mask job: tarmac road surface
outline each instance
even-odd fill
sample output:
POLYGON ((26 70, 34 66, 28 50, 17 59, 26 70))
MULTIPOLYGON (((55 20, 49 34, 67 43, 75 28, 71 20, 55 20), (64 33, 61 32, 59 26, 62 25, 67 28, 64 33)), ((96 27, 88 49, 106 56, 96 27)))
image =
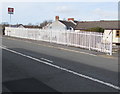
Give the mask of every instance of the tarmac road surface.
MULTIPOLYGON (((0 49, 2 49, 2 83, 2 88, 3 92, 118 92, 120 89, 118 85, 118 59, 116 58, 107 58, 96 55, 82 53, 81 52, 77 53, 76 54, 76 49, 72 50, 66 50, 66 48, 62 47, 61 49, 57 49, 57 47, 54 47, 54 43, 52 48, 48 42, 45 46, 43 42, 37 42, 29 40, 25 41, 26 40, 21 40, 16 38, 2 37, 2 44, 0 47, 0 49)), ((60 47, 62 46, 57 45, 60 47)))

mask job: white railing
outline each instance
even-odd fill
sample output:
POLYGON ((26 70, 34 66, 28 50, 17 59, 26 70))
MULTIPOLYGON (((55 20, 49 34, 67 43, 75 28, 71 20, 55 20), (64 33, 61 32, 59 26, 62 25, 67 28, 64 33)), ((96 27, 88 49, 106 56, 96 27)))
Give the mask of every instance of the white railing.
POLYGON ((111 37, 111 41, 107 42, 109 41, 104 41, 103 39, 103 35, 102 33, 92 32, 87 32, 83 31, 79 32, 69 31, 59 31, 49 30, 35 29, 19 28, 6 27, 5 30, 5 35, 10 36, 24 38, 36 40, 46 41, 48 42, 52 42, 54 43, 67 45, 72 46, 84 48, 91 50, 94 50, 107 53, 111 55, 112 55, 112 35, 110 35, 111 37))

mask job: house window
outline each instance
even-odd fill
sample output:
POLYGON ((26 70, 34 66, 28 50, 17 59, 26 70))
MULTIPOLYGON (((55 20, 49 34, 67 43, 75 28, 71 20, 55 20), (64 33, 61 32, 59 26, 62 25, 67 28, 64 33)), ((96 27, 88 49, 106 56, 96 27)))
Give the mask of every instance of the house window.
POLYGON ((116 33, 116 37, 120 37, 120 30, 117 30, 116 33))

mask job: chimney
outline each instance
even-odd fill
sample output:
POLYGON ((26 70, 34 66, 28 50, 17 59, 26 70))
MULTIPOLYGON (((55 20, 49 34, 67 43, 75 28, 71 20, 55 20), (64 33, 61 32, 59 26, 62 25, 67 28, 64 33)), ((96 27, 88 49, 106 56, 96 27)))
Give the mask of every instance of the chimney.
POLYGON ((74 21, 74 18, 68 18, 68 21, 74 21))
POLYGON ((59 16, 56 16, 55 19, 55 21, 58 21, 59 20, 59 16))

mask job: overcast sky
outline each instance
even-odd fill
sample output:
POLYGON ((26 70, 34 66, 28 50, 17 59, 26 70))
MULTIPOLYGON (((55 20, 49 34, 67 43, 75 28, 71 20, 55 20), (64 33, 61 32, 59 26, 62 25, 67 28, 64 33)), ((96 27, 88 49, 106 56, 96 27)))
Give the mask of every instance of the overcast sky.
POLYGON ((27 23, 37 24, 43 22, 45 20, 55 20, 55 16, 59 16, 61 20, 64 19, 66 19, 70 17, 75 18, 75 20, 82 21, 89 21, 106 20, 117 20, 118 18, 118 2, 3 2, 2 5, 2 22, 10 22, 10 18, 7 11, 8 7, 13 7, 15 10, 14 15, 12 15, 12 24, 29 24, 27 23))

